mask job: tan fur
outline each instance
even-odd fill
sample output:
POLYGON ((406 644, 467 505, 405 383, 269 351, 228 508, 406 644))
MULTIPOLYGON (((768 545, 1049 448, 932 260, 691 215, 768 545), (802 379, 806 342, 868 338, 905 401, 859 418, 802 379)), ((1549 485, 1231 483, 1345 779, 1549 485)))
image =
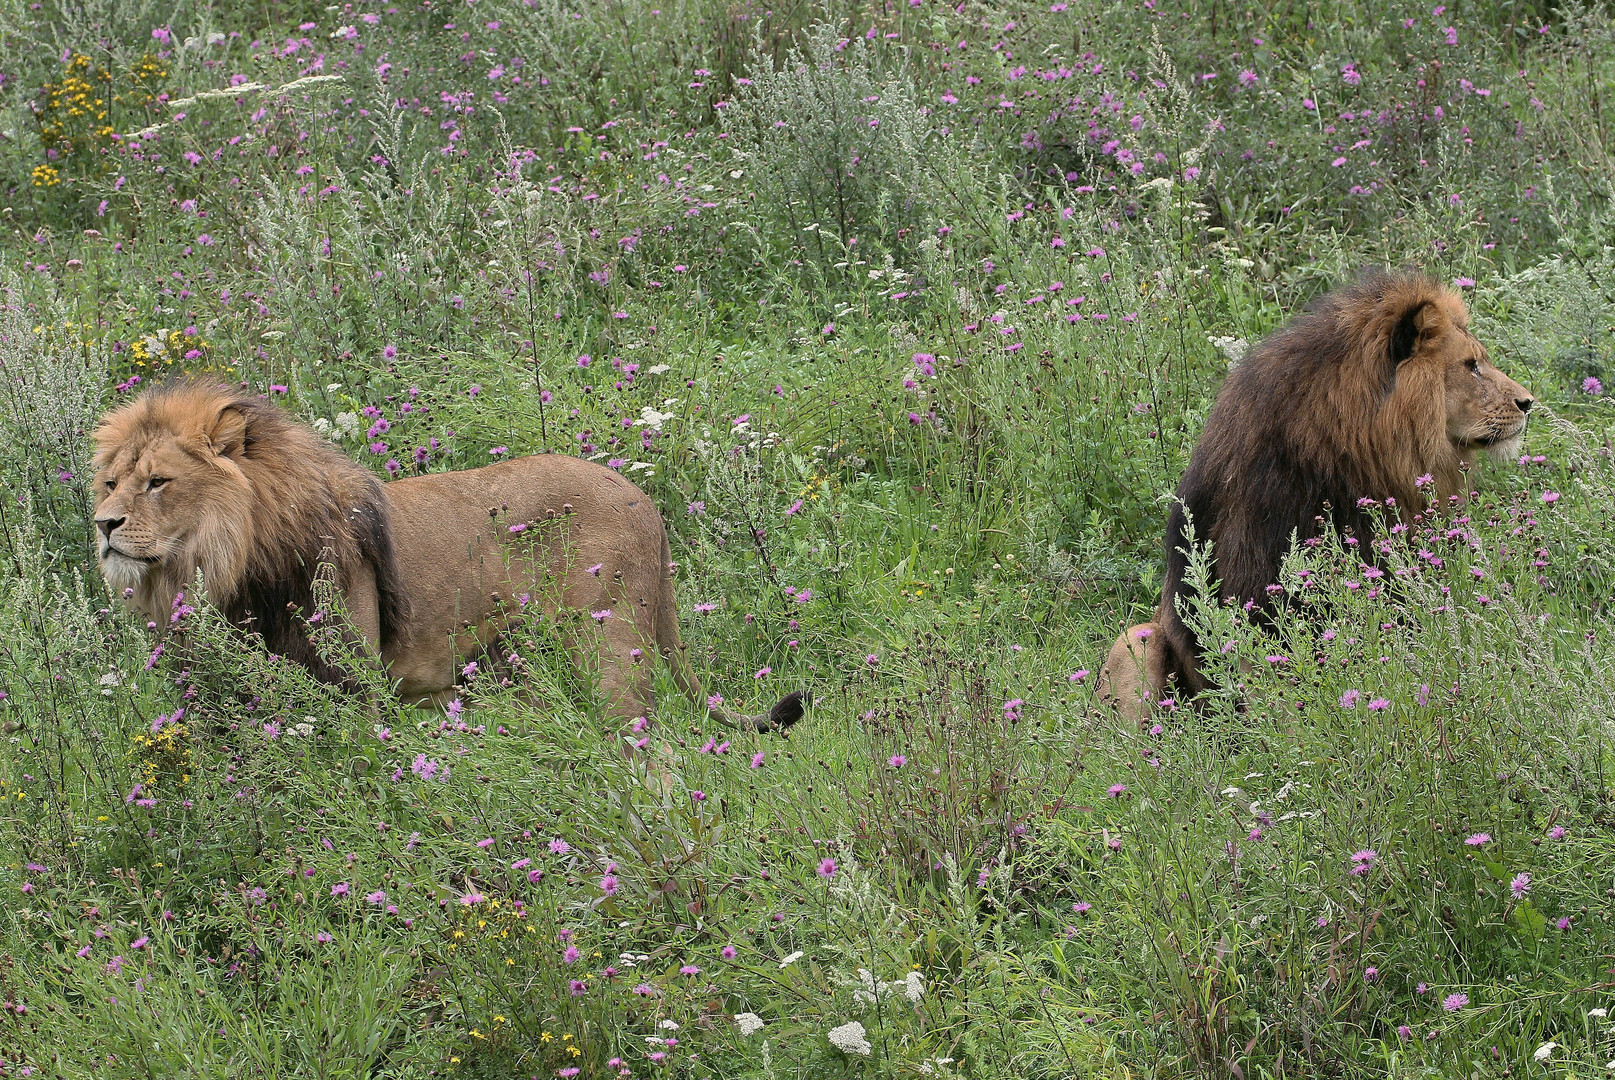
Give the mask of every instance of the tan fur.
MULTIPOLYGON (((1324 522, 1358 536, 1367 552, 1374 522, 1358 500, 1394 501, 1395 512, 1407 517, 1424 511, 1430 499, 1464 494, 1463 467, 1480 450, 1504 460, 1518 453, 1532 394, 1491 365, 1486 350, 1469 331, 1469 315, 1460 294, 1423 275, 1372 270, 1315 302, 1307 311, 1257 345, 1225 382, 1176 493, 1167 529, 1167 574, 1144 669, 1155 697, 1194 695, 1208 686, 1198 669, 1200 645, 1180 614, 1192 594, 1184 580, 1190 519, 1196 546, 1210 544, 1219 602, 1252 603, 1264 615, 1274 602, 1267 591, 1293 538, 1317 536, 1324 522)), ((1110 664, 1112 684, 1125 685, 1110 664)))
MULTIPOLYGON (((292 604, 307 607, 308 589, 299 583, 321 562, 334 566, 354 630, 379 657, 405 700, 428 705, 451 697, 461 668, 494 643, 514 611, 534 604, 564 626, 576 662, 589 662, 597 639, 601 689, 620 719, 648 715, 652 707, 651 657, 661 652, 681 689, 703 710, 708 702, 679 641, 668 541, 661 515, 646 494, 612 469, 563 455, 532 456, 456 473, 429 474, 382 485, 318 436, 262 400, 206 384, 182 384, 149 393, 106 417, 95 435, 101 568, 110 586, 159 623, 166 622, 173 596, 202 571, 210 599, 238 624, 259 630, 292 582, 292 604), (362 516, 376 521, 373 530, 348 526, 362 516), (169 478, 158 490, 145 486, 153 476, 169 478)), ((335 683, 343 679, 308 647, 303 620, 281 618, 265 641, 335 683)), ((801 715, 801 695, 793 693, 764 718, 713 711, 719 721, 746 727, 786 726, 801 715)))
POLYGON ((1124 718, 1135 723, 1141 723, 1165 691, 1165 677, 1162 659, 1163 652, 1158 643, 1152 648, 1151 643, 1160 628, 1152 622, 1130 627, 1114 642, 1099 672, 1096 688, 1101 699, 1112 704, 1124 718))

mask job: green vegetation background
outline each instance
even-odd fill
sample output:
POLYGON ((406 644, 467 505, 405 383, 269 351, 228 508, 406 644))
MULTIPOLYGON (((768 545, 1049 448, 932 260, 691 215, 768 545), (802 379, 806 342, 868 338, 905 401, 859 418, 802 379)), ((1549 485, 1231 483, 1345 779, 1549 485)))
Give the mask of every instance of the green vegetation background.
POLYGON ((0 530, 0 1076, 1045 1077, 1605 1076, 1611 1058, 1612 712, 1610 366, 1615 298, 1609 142, 1615 27, 1603 5, 884 0, 877 4, 385 0, 372 4, 10 0, 0 6, 1 468, 0 530), (88 550, 87 434, 101 410, 174 373, 211 374, 273 396, 381 475, 456 469, 552 448, 610 463, 652 493, 673 530, 683 631, 713 690, 748 706, 804 686, 816 705, 788 739, 716 731, 662 680, 650 741, 671 754, 663 773, 626 754, 543 619, 522 626, 502 664, 467 677, 461 711, 428 714, 336 698, 231 637, 205 609, 182 615, 199 643, 183 668, 104 593, 88 550), (1149 613, 1159 585, 1164 508, 1221 378, 1249 344, 1361 265, 1417 265, 1463 289, 1494 360, 1541 398, 1518 465, 1476 467, 1473 500, 1387 540, 1370 574, 1350 538, 1332 537, 1286 564, 1295 613, 1271 634, 1211 611, 1232 693, 1134 731, 1095 705, 1091 674, 1119 629, 1149 613))

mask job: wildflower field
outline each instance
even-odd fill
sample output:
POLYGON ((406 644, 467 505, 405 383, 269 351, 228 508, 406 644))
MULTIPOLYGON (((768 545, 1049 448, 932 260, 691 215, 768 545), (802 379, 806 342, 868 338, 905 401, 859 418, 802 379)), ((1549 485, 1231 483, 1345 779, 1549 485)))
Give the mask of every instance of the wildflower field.
POLYGON ((1577 0, 1240 4, 1226 0, 841 0, 771 5, 754 0, 3 1, 0 37, 0 1077, 1596 1077, 1615 1070, 1615 610, 1615 160, 1615 16, 1577 0), (812 691, 809 716, 785 736, 721 730, 658 673, 656 715, 622 732, 544 619, 521 623, 444 712, 399 707, 380 678, 344 697, 232 632, 206 604, 176 606, 184 660, 105 591, 92 559, 88 435, 102 411, 176 374, 209 375, 269 396, 386 479, 551 450, 604 462, 647 491, 669 522, 684 639, 711 692, 754 712, 793 688, 812 691), (1099 705, 1093 675, 1112 639, 1159 599, 1166 506, 1222 378, 1252 342, 1364 265, 1417 266, 1461 289, 1494 362, 1539 398, 1518 463, 1474 467, 1471 498, 1381 538, 1371 560, 1340 535, 1293 554, 1279 584, 1296 599, 1270 628, 1219 609, 1239 684, 1140 730, 1099 705))

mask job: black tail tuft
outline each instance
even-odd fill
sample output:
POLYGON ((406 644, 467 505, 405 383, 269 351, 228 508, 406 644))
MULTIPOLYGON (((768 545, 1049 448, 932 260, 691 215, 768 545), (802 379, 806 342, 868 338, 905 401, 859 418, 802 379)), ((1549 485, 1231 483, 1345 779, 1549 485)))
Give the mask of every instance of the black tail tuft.
POLYGON ((768 730, 786 730, 803 718, 806 705, 810 703, 810 697, 806 691, 793 691, 785 696, 773 706, 768 715, 768 730))

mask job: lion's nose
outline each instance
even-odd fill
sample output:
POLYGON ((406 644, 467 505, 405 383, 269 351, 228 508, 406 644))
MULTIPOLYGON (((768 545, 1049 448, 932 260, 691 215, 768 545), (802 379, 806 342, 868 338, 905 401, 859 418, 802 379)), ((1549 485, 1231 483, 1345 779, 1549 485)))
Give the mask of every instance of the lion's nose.
POLYGON ((125 523, 126 517, 118 517, 116 518, 96 518, 96 524, 104 538, 110 539, 111 534, 118 528, 125 523))
POLYGON ((1527 397, 1523 399, 1516 399, 1516 404, 1520 411, 1524 414, 1528 413, 1534 405, 1534 398, 1527 397))

